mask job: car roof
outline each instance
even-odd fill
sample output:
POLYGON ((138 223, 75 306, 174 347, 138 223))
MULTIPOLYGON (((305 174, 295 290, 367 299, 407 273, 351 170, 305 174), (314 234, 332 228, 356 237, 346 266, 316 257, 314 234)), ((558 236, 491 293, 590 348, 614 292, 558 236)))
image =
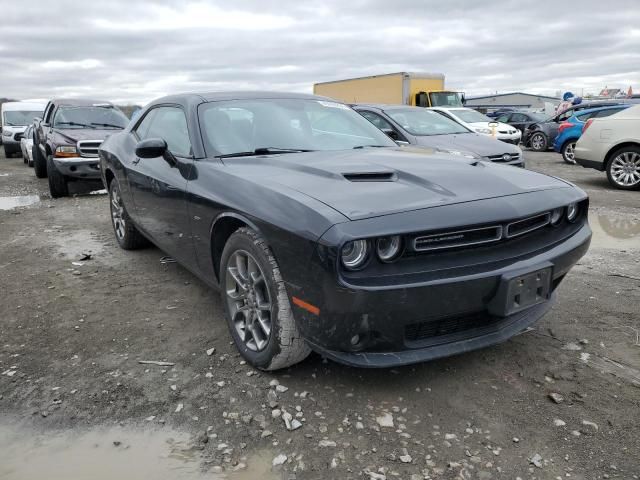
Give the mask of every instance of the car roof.
POLYGON ((632 106, 631 104, 615 104, 617 105, 612 105, 590 108, 584 109, 574 112, 575 115, 581 115, 599 111, 607 110, 612 109, 623 109, 628 108, 632 106))
POLYGON ((182 103, 197 103, 219 101, 237 100, 258 99, 311 99, 329 101, 340 103, 339 101, 326 97, 309 94, 285 92, 261 91, 231 91, 229 92, 197 92, 173 94, 155 99, 150 103, 154 104, 169 103, 173 102, 182 103))
POLYGON ((113 105, 111 101, 95 99, 77 98, 55 98, 50 101, 56 105, 77 106, 86 106, 109 105, 113 105))

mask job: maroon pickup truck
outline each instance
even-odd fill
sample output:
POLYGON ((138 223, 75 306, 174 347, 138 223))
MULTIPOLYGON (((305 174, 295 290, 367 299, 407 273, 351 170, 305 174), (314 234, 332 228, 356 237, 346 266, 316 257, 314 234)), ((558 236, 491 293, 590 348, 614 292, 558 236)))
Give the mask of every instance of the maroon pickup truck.
POLYGON ((68 196, 68 182, 79 180, 100 180, 98 148, 108 136, 123 129, 129 121, 122 111, 109 102, 83 99, 53 99, 47 105, 42 119, 35 119, 34 126, 33 158, 35 173, 38 178, 48 177, 51 196, 55 198, 68 196))

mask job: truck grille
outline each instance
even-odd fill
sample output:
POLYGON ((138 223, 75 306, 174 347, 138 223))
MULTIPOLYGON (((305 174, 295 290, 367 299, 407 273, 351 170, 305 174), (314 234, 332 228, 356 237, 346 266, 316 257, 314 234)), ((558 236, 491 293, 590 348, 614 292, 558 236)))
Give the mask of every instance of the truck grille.
POLYGON ((81 157, 85 157, 94 158, 98 157, 98 149, 102 142, 102 140, 84 140, 82 141, 78 141, 77 145, 79 153, 81 157))

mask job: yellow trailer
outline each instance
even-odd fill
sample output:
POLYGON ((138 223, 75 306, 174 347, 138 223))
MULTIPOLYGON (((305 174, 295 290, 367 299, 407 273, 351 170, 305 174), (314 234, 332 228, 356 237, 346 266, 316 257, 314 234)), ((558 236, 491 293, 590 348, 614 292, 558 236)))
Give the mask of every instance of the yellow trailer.
POLYGON ((461 93, 444 89, 444 74, 438 74, 407 72, 399 72, 388 74, 378 75, 318 83, 314 84, 314 94, 329 97, 347 103, 367 103, 400 104, 427 107, 443 106, 456 107, 463 107, 464 95, 461 93))

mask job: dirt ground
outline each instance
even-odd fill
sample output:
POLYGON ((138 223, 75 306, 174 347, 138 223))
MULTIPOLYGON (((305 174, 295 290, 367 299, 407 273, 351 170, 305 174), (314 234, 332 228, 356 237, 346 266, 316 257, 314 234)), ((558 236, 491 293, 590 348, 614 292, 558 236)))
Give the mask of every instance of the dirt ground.
POLYGON ((342 366, 313 355, 297 367, 271 374, 257 372, 242 362, 230 341, 218 296, 176 263, 160 263, 164 253, 154 248, 133 252, 119 250, 113 237, 106 195, 88 193, 101 185, 86 186, 73 197, 53 201, 48 195, 46 180, 38 180, 20 158, 0 159, 0 479, 270 479, 576 479, 640 479, 640 193, 612 190, 602 173, 563 164, 558 154, 525 152, 529 168, 571 180, 591 194, 592 248, 561 285, 557 305, 530 331, 498 346, 442 360, 397 369, 367 370, 342 366), (282 419, 291 415, 302 427, 289 432, 282 419), (162 361, 172 365, 143 364, 139 361, 162 361))

